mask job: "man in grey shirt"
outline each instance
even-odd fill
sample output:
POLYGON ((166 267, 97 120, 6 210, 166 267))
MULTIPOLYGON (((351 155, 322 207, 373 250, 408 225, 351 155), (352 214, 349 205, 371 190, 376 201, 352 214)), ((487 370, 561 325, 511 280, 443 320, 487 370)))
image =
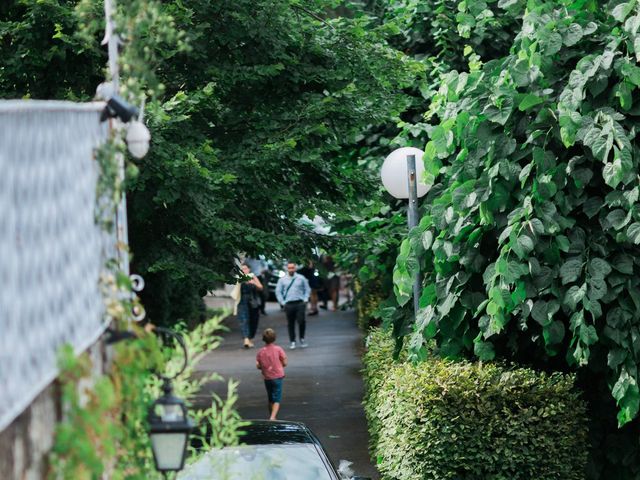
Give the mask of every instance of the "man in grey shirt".
POLYGON ((288 261, 287 268, 288 275, 280 278, 277 283, 275 291, 277 299, 279 304, 284 307, 288 323, 288 330, 290 341, 290 349, 295 349, 296 345, 295 324, 298 323, 299 330, 300 346, 305 349, 308 346, 305 340, 306 316, 306 307, 311 291, 308 281, 305 277, 296 272, 296 264, 288 261))

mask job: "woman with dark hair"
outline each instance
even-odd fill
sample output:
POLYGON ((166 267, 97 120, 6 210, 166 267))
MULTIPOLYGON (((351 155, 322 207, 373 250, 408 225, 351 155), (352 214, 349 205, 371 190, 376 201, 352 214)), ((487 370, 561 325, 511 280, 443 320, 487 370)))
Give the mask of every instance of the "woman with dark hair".
POLYGON ((239 302, 237 306, 237 314, 243 337, 243 344, 244 348, 250 348, 254 346, 253 339, 255 336, 258 326, 261 306, 260 293, 263 289, 263 286, 259 279, 252 273, 248 265, 244 264, 241 266, 242 272, 250 279, 240 284, 240 295, 239 302))

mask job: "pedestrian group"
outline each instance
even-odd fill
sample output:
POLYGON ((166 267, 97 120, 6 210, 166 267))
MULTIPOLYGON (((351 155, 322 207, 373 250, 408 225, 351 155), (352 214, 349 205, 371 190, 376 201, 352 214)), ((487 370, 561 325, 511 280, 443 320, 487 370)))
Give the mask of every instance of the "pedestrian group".
MULTIPOLYGON (((287 273, 278 279, 275 289, 275 297, 286 315, 290 350, 309 347, 305 338, 307 305, 310 301, 309 315, 318 315, 318 293, 321 285, 319 276, 313 261, 309 261, 298 273, 295 262, 287 262, 287 273)), ((254 339, 258 326, 260 313, 265 313, 267 275, 263 269, 261 279, 252 272, 248 264, 242 263, 241 268, 244 280, 235 285, 231 295, 235 302, 234 312, 237 316, 243 338, 243 348, 254 348, 254 339)), ((275 420, 281 405, 284 375, 284 369, 287 365, 288 359, 282 347, 276 345, 276 332, 268 327, 261 336, 265 345, 256 354, 256 367, 261 371, 267 393, 270 420, 275 420)), ((328 308, 328 300, 333 301, 332 310, 337 310, 339 283, 339 277, 335 272, 332 257, 326 257, 322 265, 326 271, 327 279, 324 291, 324 309, 328 308)))

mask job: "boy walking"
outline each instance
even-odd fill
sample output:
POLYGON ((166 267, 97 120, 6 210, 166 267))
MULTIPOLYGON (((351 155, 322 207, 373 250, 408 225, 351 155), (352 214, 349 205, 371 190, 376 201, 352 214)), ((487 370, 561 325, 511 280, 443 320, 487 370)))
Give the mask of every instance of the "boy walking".
POLYGON ((284 369, 287 365, 287 357, 283 349, 279 346, 275 344, 276 334, 273 329, 267 328, 263 333, 263 340, 266 344, 258 352, 256 358, 256 365, 257 369, 261 370, 267 392, 269 405, 270 420, 275 420, 280 407, 282 392, 282 386, 284 375, 284 369))

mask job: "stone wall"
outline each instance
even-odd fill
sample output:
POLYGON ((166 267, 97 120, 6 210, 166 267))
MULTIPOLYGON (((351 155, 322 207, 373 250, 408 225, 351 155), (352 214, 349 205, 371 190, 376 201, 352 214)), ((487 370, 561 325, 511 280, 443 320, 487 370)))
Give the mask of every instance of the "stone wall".
MULTIPOLYGON (((61 389, 58 382, 54 381, 45 390, 41 392, 27 409, 23 412, 7 427, 0 434, 0 480, 41 480, 47 477, 48 467, 48 454, 54 443, 54 437, 56 425, 63 417, 63 408, 61 404, 61 389)), ((88 350, 92 360, 94 377, 103 374, 108 367, 109 359, 109 350, 103 341, 99 341, 88 350)))
POLYGON ((55 382, 41 393, 29 407, 0 434, 0 471, 3 479, 12 480, 37 480, 45 478, 47 470, 47 454, 53 445, 53 434, 56 423, 61 419, 60 394, 58 384, 55 382))

